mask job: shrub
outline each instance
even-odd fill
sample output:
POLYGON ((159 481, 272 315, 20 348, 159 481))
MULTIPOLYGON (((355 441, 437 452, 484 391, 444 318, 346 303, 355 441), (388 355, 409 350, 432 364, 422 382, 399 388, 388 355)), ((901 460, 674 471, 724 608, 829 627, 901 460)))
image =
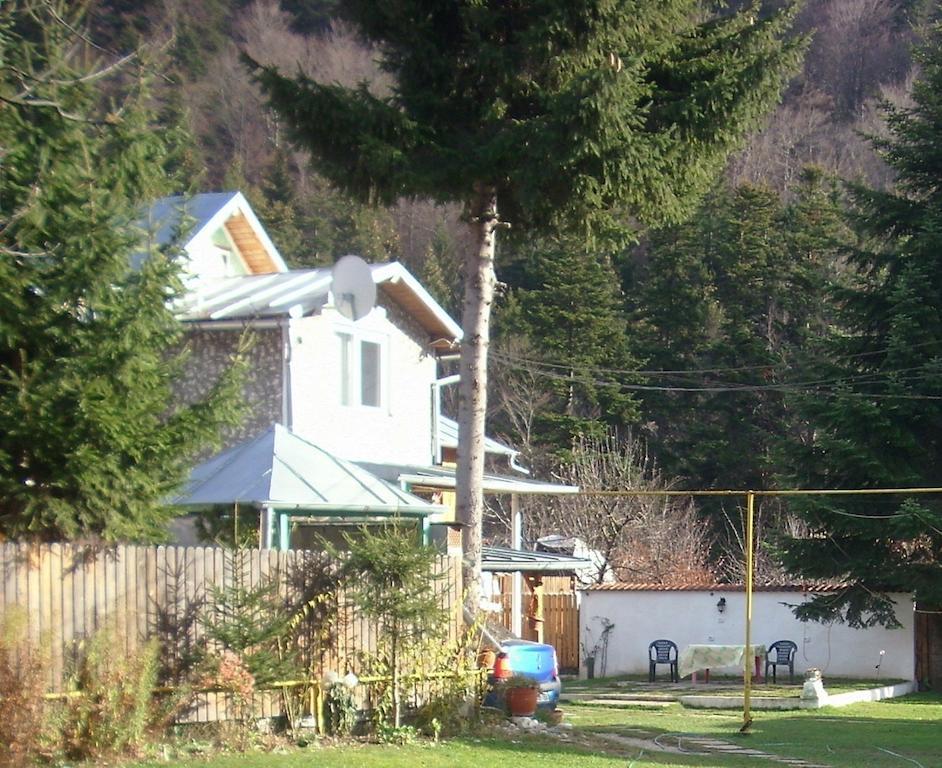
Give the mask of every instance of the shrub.
POLYGON ((332 735, 340 737, 347 737, 352 734, 357 724, 358 716, 358 710, 353 693, 353 687, 341 681, 336 681, 329 685, 326 692, 326 725, 328 732, 332 735))
POLYGON ((207 671, 201 682, 202 687, 219 690, 226 693, 227 719, 219 724, 221 738, 226 745, 238 751, 245 751, 251 744, 253 735, 252 720, 256 687, 256 680, 241 656, 234 651, 226 649, 219 654, 208 654, 204 661, 207 671))
POLYGON ((25 636, 25 617, 19 612, 8 610, 0 622, 0 765, 16 768, 32 764, 36 758, 49 752, 50 736, 44 709, 44 679, 47 669, 46 660, 34 649, 29 646, 25 636))
POLYGON ((98 632, 86 642, 78 658, 71 682, 75 695, 70 697, 60 709, 58 723, 63 754, 69 759, 94 759, 107 756, 137 754, 150 736, 156 721, 164 714, 153 698, 158 668, 159 644, 152 640, 131 654, 115 653, 114 649, 121 646, 112 630, 105 629, 98 632))
POLYGON ((250 551, 226 552, 232 574, 230 583, 211 588, 211 598, 205 607, 201 622, 206 638, 210 642, 211 650, 217 649, 234 654, 252 677, 254 686, 262 687, 274 682, 294 679, 299 673, 299 661, 290 641, 294 628, 292 612, 280 595, 278 574, 264 575, 253 585, 250 573, 250 551))

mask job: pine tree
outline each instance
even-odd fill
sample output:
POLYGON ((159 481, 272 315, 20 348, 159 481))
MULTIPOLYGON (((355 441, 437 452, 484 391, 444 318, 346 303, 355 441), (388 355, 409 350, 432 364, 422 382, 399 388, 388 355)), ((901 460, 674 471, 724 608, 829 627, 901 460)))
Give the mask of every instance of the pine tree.
POLYGON ((287 120, 293 139, 312 152, 320 170, 336 184, 364 198, 390 202, 401 196, 416 195, 464 205, 474 245, 464 254, 464 333, 460 365, 457 512, 463 523, 469 605, 476 605, 479 590, 483 467, 490 309, 494 291, 494 254, 498 228, 509 224, 518 230, 613 231, 631 215, 647 221, 673 218, 685 213, 764 111, 777 99, 786 76, 796 66, 802 41, 782 42, 795 9, 762 18, 753 10, 710 18, 697 0, 646 2, 598 0, 553 0, 549 2, 422 0, 387 2, 348 0, 336 9, 381 51, 381 64, 396 82, 391 97, 377 97, 364 86, 354 90, 283 75, 250 61, 274 109, 287 120))
POLYGON ((787 342, 793 322, 802 320, 788 316, 781 306, 792 291, 783 206, 773 190, 745 186, 732 190, 719 188, 685 226, 655 234, 646 248, 644 267, 627 293, 636 297, 634 318, 639 330, 637 350, 650 370, 704 372, 696 375, 667 374, 649 378, 647 384, 665 389, 644 392, 644 414, 657 424, 654 442, 666 470, 694 487, 766 488, 771 434, 781 417, 781 395, 742 388, 772 385, 792 352, 787 342))
POLYGON ((37 540, 100 538, 110 541, 160 538, 171 513, 162 503, 184 478, 191 458, 217 436, 220 425, 233 421, 237 376, 233 368, 207 400, 185 408, 175 402, 171 382, 183 359, 171 352, 182 332, 167 304, 182 291, 174 251, 155 248, 138 223, 144 205, 169 190, 161 165, 174 155, 146 109, 147 89, 134 83, 121 104, 108 113, 100 111, 98 85, 107 72, 79 69, 79 19, 62 3, 35 1, 0 6, 0 144, 4 149, 0 189, 0 414, 0 530, 4 536, 37 540), (147 254, 138 270, 130 267, 134 254, 147 254))
MULTIPOLYGON (((828 489, 934 487, 942 485, 942 265, 942 43, 942 29, 937 28, 918 55, 923 72, 912 93, 914 107, 901 109, 885 106, 890 137, 875 143, 898 176, 895 190, 886 192, 852 185, 848 217, 857 237, 846 249, 851 281, 835 289, 839 324, 831 338, 829 364, 820 366, 816 377, 827 384, 799 402, 810 429, 789 446, 790 467, 782 481, 802 487, 828 489)), ((806 578, 840 580, 848 585, 839 595, 816 599, 799 612, 808 618, 840 618, 855 626, 896 623, 888 592, 913 592, 918 600, 942 603, 942 506, 935 496, 904 496, 808 497, 794 501, 794 507, 807 518, 810 534, 783 542, 782 555, 788 568, 806 578)))
POLYGON ((215 645, 214 651, 232 651, 251 674, 256 686, 263 687, 275 682, 293 680, 299 673, 299 662, 291 637, 295 617, 292 608, 287 604, 280 591, 281 572, 261 573, 256 584, 252 584, 252 550, 236 548, 224 550, 225 570, 230 573, 230 580, 223 586, 211 586, 207 608, 201 622, 206 638, 215 645))
POLYGON ((417 530, 403 521, 397 521, 377 531, 362 526, 354 535, 344 535, 349 551, 341 567, 348 599, 364 616, 377 622, 379 631, 377 635, 381 662, 387 666, 390 679, 393 726, 397 728, 401 725, 403 677, 413 669, 429 646, 440 645, 444 639, 446 612, 441 606, 438 582, 441 576, 435 572, 436 551, 433 547, 420 544, 417 530))
MULTIPOLYGON (((582 242, 542 239, 522 247, 516 254, 509 254, 507 261, 513 261, 510 280, 516 287, 495 317, 498 343, 504 336, 523 337, 543 371, 544 388, 553 396, 536 414, 535 441, 557 457, 566 455, 578 435, 604 436, 611 428, 625 425, 637 419, 637 409, 634 400, 621 386, 633 378, 626 372, 639 366, 629 352, 623 299, 609 253, 588 252, 582 242)), ((511 377, 518 362, 512 357, 499 359, 511 377)))
POLYGON ((455 251, 454 241, 449 235, 443 223, 439 221, 436 226, 431 240, 427 248, 420 278, 421 283, 450 315, 455 316, 460 308, 460 274, 458 257, 455 251))
MULTIPOLYGON (((626 293, 632 298, 636 350, 651 371, 643 383, 652 388, 642 393, 643 422, 651 425, 650 443, 666 472, 692 488, 766 489, 774 485, 780 441, 803 430, 803 422, 789 405, 787 391, 814 376, 804 371, 815 335, 821 333, 827 314, 825 287, 829 265, 835 261, 836 209, 828 185, 818 172, 808 171, 793 202, 786 206, 771 189, 749 186, 717 189, 690 221, 681 226, 654 233, 636 258, 626 293)), ((699 503, 702 515, 711 521, 719 543, 742 538, 728 527, 739 515, 728 515, 728 500, 703 498, 699 503)))

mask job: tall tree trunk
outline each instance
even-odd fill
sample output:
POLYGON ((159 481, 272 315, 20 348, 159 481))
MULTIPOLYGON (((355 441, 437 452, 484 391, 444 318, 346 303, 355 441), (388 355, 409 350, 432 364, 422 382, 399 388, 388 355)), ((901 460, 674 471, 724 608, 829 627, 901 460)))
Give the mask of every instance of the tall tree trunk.
POLYGON ((487 396, 487 361, 490 315, 496 281, 494 267, 496 232, 498 221, 496 189, 492 186, 477 182, 470 210, 470 224, 474 231, 476 247, 466 253, 464 271, 463 337, 461 347, 458 420, 459 430, 456 481, 456 510, 458 519, 463 523, 463 576, 466 605, 474 614, 479 610, 481 587, 481 548, 482 542, 484 443, 487 396))

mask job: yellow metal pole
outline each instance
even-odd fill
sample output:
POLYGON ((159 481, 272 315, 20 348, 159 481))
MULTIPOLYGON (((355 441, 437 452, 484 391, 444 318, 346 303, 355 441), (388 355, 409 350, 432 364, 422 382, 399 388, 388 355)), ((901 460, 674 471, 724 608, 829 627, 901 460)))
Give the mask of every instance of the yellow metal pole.
POLYGON ((745 622, 744 683, 743 725, 740 732, 747 733, 752 723, 751 703, 752 663, 753 659, 751 637, 753 605, 754 536, 754 509, 755 493, 750 490, 747 494, 746 527, 746 573, 745 596, 746 603, 745 622))
POLYGON ((325 691, 323 686, 319 682, 315 684, 316 696, 316 727, 318 735, 326 735, 325 700, 325 691))

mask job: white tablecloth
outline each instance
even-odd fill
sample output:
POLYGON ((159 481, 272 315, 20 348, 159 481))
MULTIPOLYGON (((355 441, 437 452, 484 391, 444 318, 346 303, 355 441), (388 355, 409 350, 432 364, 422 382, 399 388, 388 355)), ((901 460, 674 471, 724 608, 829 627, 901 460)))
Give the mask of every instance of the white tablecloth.
POLYGON ((741 671, 745 670, 744 663, 753 663, 755 657, 765 657, 767 648, 763 645, 752 645, 750 654, 745 654, 746 645, 689 645, 683 649, 678 658, 678 671, 681 678, 700 670, 734 667, 741 671))

